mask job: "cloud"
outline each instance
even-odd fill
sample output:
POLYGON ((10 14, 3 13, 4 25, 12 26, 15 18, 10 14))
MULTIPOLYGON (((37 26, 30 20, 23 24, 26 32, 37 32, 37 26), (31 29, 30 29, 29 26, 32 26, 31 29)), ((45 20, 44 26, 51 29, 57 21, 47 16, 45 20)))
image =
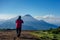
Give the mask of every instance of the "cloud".
POLYGON ((50 18, 54 18, 54 15, 46 15, 42 16, 38 16, 34 17, 37 19, 45 19, 50 18))
POLYGON ((36 18, 38 20, 42 19, 42 16, 36 16, 33 18, 36 18))
POLYGON ((43 20, 49 23, 50 23, 60 26, 60 17, 59 17, 52 15, 45 15, 43 16, 36 16, 35 18, 39 20, 43 20))
POLYGON ((5 14, 0 14, 0 19, 4 19, 5 20, 15 17, 15 15, 5 14))
POLYGON ((56 16, 50 14, 50 15, 38 16, 34 17, 39 20, 44 20, 50 22, 60 22, 60 17, 56 17, 56 16))
POLYGON ((43 17, 43 19, 51 22, 54 21, 56 22, 60 22, 60 18, 53 15, 47 15, 43 17))
POLYGON ((46 15, 44 16, 42 17, 44 18, 54 18, 54 15, 46 15))
POLYGON ((60 19, 60 17, 57 17, 53 15, 45 15, 43 16, 35 16, 36 19, 41 19, 39 18, 46 19, 51 19, 49 18, 54 19, 60 19))

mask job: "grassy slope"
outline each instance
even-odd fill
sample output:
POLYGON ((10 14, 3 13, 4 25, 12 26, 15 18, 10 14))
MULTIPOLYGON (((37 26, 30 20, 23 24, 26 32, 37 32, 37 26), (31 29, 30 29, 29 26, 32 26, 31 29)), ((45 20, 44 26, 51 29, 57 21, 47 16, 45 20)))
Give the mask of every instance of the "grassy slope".
POLYGON ((46 40, 60 40, 60 28, 56 28, 58 29, 53 29, 47 30, 35 31, 31 32, 31 34, 35 36, 37 38, 43 40, 43 39, 46 40))

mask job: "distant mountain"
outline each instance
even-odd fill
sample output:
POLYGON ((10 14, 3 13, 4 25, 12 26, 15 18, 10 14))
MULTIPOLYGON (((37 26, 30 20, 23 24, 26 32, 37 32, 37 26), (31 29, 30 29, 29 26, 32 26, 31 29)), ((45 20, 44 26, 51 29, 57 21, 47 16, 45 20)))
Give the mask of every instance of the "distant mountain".
MULTIPOLYGON (((22 26, 22 30, 46 30, 52 28, 57 28, 58 26, 48 23, 43 20, 40 20, 40 21, 34 18, 30 15, 26 15, 22 17, 22 19, 24 22, 22 26)), ((7 28, 11 29, 15 29, 16 25, 15 26, 15 22, 18 17, 16 17, 5 21, 4 23, 0 25, 0 28, 4 28, 7 29, 7 28)))
POLYGON ((0 19, 0 24, 4 23, 6 20, 0 19))
POLYGON ((44 18, 42 19, 49 23, 54 24, 58 26, 60 26, 60 18, 58 17, 59 18, 55 17, 46 17, 48 18, 44 18))

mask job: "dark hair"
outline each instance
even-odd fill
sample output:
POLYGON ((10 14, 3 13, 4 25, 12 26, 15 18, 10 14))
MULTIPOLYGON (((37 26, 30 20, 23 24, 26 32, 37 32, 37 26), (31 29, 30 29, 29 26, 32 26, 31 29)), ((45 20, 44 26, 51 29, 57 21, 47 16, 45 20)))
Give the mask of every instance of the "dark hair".
POLYGON ((18 20, 21 20, 21 16, 20 17, 19 15, 18 20))

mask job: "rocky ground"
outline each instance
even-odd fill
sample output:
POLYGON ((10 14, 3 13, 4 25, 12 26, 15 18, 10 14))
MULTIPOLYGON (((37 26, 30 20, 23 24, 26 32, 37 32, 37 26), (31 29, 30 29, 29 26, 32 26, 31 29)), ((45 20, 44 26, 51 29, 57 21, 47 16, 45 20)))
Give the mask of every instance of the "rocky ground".
POLYGON ((0 40, 38 40, 33 37, 35 36, 30 35, 30 32, 32 31, 23 31, 21 32, 21 36, 18 38, 16 35, 16 31, 14 30, 8 30, 4 31, 0 31, 0 40))

